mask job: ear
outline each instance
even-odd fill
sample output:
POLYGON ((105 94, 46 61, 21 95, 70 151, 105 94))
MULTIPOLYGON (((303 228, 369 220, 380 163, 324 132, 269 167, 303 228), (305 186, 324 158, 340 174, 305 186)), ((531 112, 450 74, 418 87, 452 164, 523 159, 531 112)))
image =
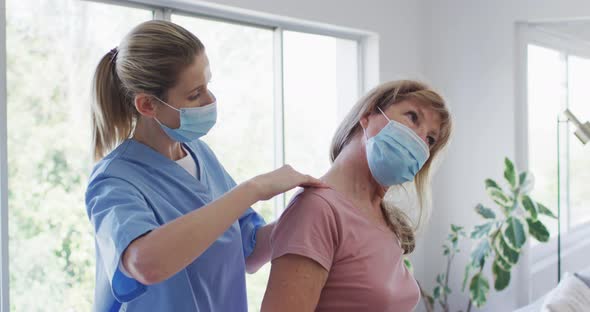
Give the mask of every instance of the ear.
POLYGON ((157 105, 153 102, 155 101, 152 96, 149 95, 144 93, 140 93, 136 95, 134 100, 134 104, 137 110, 142 116, 151 117, 155 117, 157 108, 157 105))
POLYGON ((367 114, 362 117, 361 117, 359 122, 360 122, 361 127, 366 130, 368 126, 369 118, 369 114, 367 114))

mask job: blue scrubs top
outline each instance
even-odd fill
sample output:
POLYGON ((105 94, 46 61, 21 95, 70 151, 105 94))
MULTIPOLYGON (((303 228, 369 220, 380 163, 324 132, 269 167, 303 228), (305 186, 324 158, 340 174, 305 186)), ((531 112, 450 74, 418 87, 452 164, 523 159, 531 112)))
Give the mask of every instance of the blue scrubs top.
POLYGON ((198 180, 176 163, 147 146, 134 140, 126 140, 96 165, 91 175, 86 195, 86 209, 95 231, 96 255, 96 268, 95 311, 173 311, 177 312, 234 311, 247 311, 247 303, 245 281, 245 259, 254 249, 257 229, 264 224, 263 218, 250 208, 200 256, 186 268, 163 282, 148 287, 122 273, 119 268, 122 253, 133 240, 162 225, 203 206, 215 200, 236 185, 206 144, 199 140, 184 145, 200 167, 198 180))

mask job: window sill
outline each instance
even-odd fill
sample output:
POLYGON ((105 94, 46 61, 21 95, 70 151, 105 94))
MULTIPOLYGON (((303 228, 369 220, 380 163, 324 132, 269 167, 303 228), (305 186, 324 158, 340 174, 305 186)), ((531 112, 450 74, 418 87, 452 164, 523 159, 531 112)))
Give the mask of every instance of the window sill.
MULTIPOLYGON (((572 230, 566 233, 562 233, 561 238, 561 251, 562 263, 569 255, 574 254, 581 249, 590 250, 590 221, 577 226, 572 230)), ((530 247, 530 254, 531 274, 537 272, 545 268, 550 265, 557 265, 557 237, 552 237, 548 243, 541 243, 530 247)), ((567 268, 562 266, 562 273, 567 271, 567 268)))

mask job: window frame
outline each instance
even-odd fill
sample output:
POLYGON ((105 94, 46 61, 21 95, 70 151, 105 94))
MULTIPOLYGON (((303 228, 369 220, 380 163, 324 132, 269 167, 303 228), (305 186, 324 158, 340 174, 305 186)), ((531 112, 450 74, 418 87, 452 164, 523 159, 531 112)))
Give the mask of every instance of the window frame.
MULTIPOLYGON (((565 62, 567 67, 567 56, 572 55, 590 59, 590 43, 580 41, 579 39, 566 37, 542 28, 548 23, 538 23, 520 22, 516 24, 515 41, 515 116, 515 153, 517 165, 522 168, 529 169, 529 164, 528 93, 528 46, 533 45, 554 50, 566 56, 565 62)), ((524 264, 518 272, 518 279, 522 286, 518 291, 518 300, 521 305, 527 304, 540 296, 539 289, 547 290, 557 284, 557 279, 552 285, 557 266, 557 236, 550 238, 549 242, 533 246, 527 241, 521 260, 524 264), (541 280, 543 285, 538 285, 541 280)), ((566 221, 567 230, 561 233, 561 261, 573 267, 579 266, 578 255, 585 248, 590 248, 590 221, 571 227, 568 220, 561 220, 563 226, 566 221)), ((557 128, 558 116, 555 116, 555 123, 551 126, 557 128)), ((573 139, 568 132, 567 137, 571 140, 573 139)), ((562 164, 562 168, 566 168, 567 164, 562 164)), ((562 272, 567 267, 562 265, 562 272)), ((570 209, 569 205, 564 209, 570 209)), ((562 213, 564 208, 562 204, 562 213)))
POLYGON ((7 91, 6 36, 6 0, 0 0, 0 68, 5 69, 0 72, 0 311, 10 311, 9 298, 9 269, 8 264, 9 260, 8 255, 9 250, 8 233, 8 187, 7 178, 8 174, 7 161, 7 91))
MULTIPOLYGON (((542 28, 536 24, 529 24, 524 43, 524 68, 528 69, 528 46, 533 45, 557 51, 565 61, 566 73, 568 72, 568 61, 570 56, 582 57, 590 60, 590 43, 586 43, 574 38, 568 38, 561 35, 542 28)), ((526 70, 522 73, 525 79, 523 86, 525 100, 521 106, 526 110, 521 110, 521 117, 516 124, 523 124, 521 136, 524 137, 520 140, 525 144, 519 144, 521 147, 516 149, 522 154, 518 159, 528 168, 529 151, 528 138, 530 134, 528 132, 528 99, 526 99, 528 75, 526 70)), ((578 232, 581 228, 588 227, 590 232, 590 222, 587 222, 572 226, 570 217, 569 193, 561 195, 565 198, 567 220, 562 220, 562 226, 564 221, 566 230, 563 234, 578 232)), ((572 138, 568 132, 565 149, 569 149, 569 143, 572 138)), ((562 163, 564 168, 569 168, 569 159, 565 159, 562 163)), ((569 88, 569 79, 566 74, 566 88, 569 88)), ((563 182, 568 184, 569 178, 566 171, 567 181, 563 182)), ((566 93, 566 97, 570 94, 568 89, 566 93)), ((556 115, 555 126, 557 127, 557 117, 556 115)), ((566 98, 566 105, 568 101, 566 98)))
MULTIPOLYGON (((362 94, 379 82, 379 39, 377 34, 373 32, 280 16, 211 3, 195 3, 189 0, 78 0, 83 1, 151 10, 155 20, 171 20, 172 14, 177 14, 273 30, 274 50, 273 70, 274 80, 274 128, 275 132, 274 151, 274 167, 278 168, 285 163, 284 93, 283 64, 283 31, 295 31, 357 41, 358 94, 362 94)), ((6 0, 0 0, 0 68, 5 69, 0 72, 0 311, 10 311, 9 296, 9 268, 8 209, 7 121, 6 32, 6 0)), ((274 212, 275 219, 285 207, 286 199, 284 195, 275 197, 274 212)))

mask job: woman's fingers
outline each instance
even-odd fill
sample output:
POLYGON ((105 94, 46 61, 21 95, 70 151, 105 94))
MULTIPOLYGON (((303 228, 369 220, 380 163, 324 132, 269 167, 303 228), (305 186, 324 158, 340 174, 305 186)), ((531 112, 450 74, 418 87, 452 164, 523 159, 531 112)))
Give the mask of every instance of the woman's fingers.
POLYGON ((300 186, 305 187, 311 187, 326 188, 330 187, 328 185, 319 179, 315 178, 310 175, 304 175, 305 182, 304 180, 304 182, 300 184, 300 186))
POLYGON ((260 194, 261 200, 266 200, 299 186, 306 187, 314 187, 327 188, 328 186, 320 180, 308 175, 302 174, 297 171, 288 165, 285 165, 275 171, 253 178, 254 181, 260 194))

